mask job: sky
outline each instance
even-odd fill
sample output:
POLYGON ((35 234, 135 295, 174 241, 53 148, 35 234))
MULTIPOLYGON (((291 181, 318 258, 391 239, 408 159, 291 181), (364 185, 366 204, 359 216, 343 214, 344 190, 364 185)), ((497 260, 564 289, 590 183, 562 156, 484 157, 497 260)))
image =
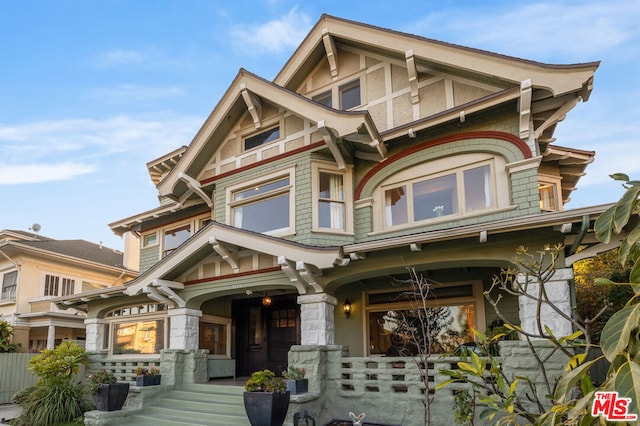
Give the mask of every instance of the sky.
POLYGON ((0 0, 0 229, 29 230, 35 222, 42 226, 39 234, 58 239, 82 239, 122 250, 123 240, 111 232, 108 224, 159 206, 157 196, 145 164, 183 145, 188 145, 241 67, 271 81, 323 13, 447 42, 546 63, 563 64, 601 61, 589 102, 577 104, 555 131, 556 145, 596 151, 596 161, 589 166, 566 208, 577 208, 617 201, 624 189, 607 176, 620 171, 640 180, 639 130, 640 66, 640 1, 634 0, 464 1, 443 0, 297 1, 279 0, 221 2, 208 0, 99 1, 69 0, 19 2, 0 0))

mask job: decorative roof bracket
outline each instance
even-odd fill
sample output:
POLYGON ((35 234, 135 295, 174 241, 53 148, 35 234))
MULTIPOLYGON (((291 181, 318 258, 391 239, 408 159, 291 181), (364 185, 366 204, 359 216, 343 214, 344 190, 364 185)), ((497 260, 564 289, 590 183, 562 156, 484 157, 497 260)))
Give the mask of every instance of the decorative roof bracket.
POLYGON ((322 38, 325 49, 326 54, 330 69, 331 76, 334 80, 337 79, 338 74, 337 65, 337 51, 335 45, 331 36, 327 28, 323 28, 322 33, 323 33, 322 38))
POLYGON ((186 303, 184 299, 177 295, 173 290, 174 288, 179 289, 183 289, 184 287, 183 283, 165 280, 159 279, 153 279, 150 286, 146 289, 155 288, 164 296, 171 300, 175 306, 173 307, 185 307, 186 303))
POLYGON ((325 125, 325 120, 321 120, 317 122, 317 127, 323 138, 326 144, 333 156, 340 170, 344 170, 346 167, 346 163, 344 157, 341 152, 338 146, 337 142, 337 138, 333 131, 325 125))
POLYGON ((549 127, 558 122, 564 120, 566 113, 572 109, 577 103, 580 99, 580 97, 577 97, 565 103, 540 125, 535 131, 535 138, 538 139, 543 132, 549 127))
POLYGON ((252 118, 254 124, 257 129, 261 128, 262 109, 262 105, 259 99, 255 95, 251 93, 246 89, 246 85, 244 83, 240 85, 241 92, 243 99, 252 118))
POLYGON ((285 258, 284 256, 278 256, 278 265, 280 265, 281 269, 290 280, 294 284, 297 289, 299 294, 306 294, 307 292, 302 279, 297 270, 294 262, 285 258))
POLYGON ((324 292, 323 286, 320 282, 319 278, 319 274, 312 271, 309 265, 302 261, 296 261, 296 269, 300 275, 302 279, 304 279, 309 286, 313 288, 316 293, 320 293, 324 292))
POLYGON ((411 100, 414 105, 419 103, 418 77, 417 67, 415 61, 413 50, 407 50, 405 53, 406 62, 407 66, 409 82, 409 86, 411 91, 411 100))
MULTIPOLYGON (((213 206, 213 202, 211 198, 203 191, 201 186, 199 182, 190 176, 186 174, 181 172, 178 176, 180 180, 184 182, 188 186, 189 190, 186 195, 188 198, 187 194, 196 193, 211 209, 213 206)), ((179 204, 183 204, 186 200, 185 195, 179 200, 179 204)))
POLYGON ((531 126, 530 127, 531 119, 532 91, 532 83, 530 79, 528 79, 521 82, 520 87, 519 110, 520 117, 519 122, 519 136, 523 139, 528 139, 530 134, 531 126))
POLYGON ((219 241, 213 236, 209 238, 209 244, 211 244, 214 251, 220 255, 223 260, 227 262, 232 269, 234 273, 239 273, 239 263, 237 255, 230 252, 228 248, 223 242, 219 241))

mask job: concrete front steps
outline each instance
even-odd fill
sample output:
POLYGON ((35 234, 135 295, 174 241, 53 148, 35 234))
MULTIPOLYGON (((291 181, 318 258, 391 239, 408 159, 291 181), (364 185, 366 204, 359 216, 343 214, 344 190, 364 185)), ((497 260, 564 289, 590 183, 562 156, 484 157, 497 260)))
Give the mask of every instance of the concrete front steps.
POLYGON ((121 425, 156 425, 160 426, 183 425, 226 426, 251 426, 244 409, 243 396, 244 387, 240 386, 232 386, 201 384, 183 384, 155 399, 143 411, 122 419, 121 425))

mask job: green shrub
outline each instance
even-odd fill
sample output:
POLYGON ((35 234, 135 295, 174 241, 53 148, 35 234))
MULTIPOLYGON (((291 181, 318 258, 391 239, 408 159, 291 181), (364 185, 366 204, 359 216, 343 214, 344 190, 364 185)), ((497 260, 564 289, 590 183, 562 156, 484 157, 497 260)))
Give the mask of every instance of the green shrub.
POLYGON ((7 321, 0 319, 0 353, 10 353, 15 352, 19 345, 10 342, 14 333, 12 328, 7 321))
POLYGON ((84 387, 61 376, 49 380, 46 385, 37 385, 21 395, 20 405, 22 409, 21 415, 13 422, 17 426, 49 426, 72 421, 80 416, 91 407, 84 397, 84 387))
POLYGON ((29 369, 39 376, 39 382, 45 382, 57 377, 62 376, 69 378, 78 373, 81 365, 87 365, 88 361, 88 357, 85 349, 72 342, 64 342, 53 349, 43 349, 40 354, 32 358, 29 363, 29 369))
POLYGON ((263 392, 286 393, 286 385, 283 379, 275 376, 275 373, 267 369, 255 372, 254 372, 248 381, 246 382, 245 389, 251 392, 263 392))

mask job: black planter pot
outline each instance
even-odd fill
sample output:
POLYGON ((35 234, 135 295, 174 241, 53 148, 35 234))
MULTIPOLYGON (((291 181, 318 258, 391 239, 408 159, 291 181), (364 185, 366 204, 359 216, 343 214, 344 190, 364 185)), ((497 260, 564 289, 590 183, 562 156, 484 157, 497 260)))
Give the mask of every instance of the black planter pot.
POLYGON ((100 385, 94 397, 94 402, 98 410, 103 411, 113 411, 120 410, 124 404, 128 395, 129 383, 123 383, 103 384, 100 385))
POLYGON ((147 386, 160 385, 161 383, 161 375, 154 375, 152 376, 148 375, 146 376, 136 376, 136 386, 147 386))
POLYGON ((299 394, 308 392, 308 379, 295 380, 289 379, 285 379, 285 383, 288 391, 293 395, 295 394, 299 394))
POLYGON ((290 399, 290 393, 288 390, 285 394, 266 392, 244 392, 243 396, 245 409, 250 422, 252 426, 282 426, 286 416, 290 399))

